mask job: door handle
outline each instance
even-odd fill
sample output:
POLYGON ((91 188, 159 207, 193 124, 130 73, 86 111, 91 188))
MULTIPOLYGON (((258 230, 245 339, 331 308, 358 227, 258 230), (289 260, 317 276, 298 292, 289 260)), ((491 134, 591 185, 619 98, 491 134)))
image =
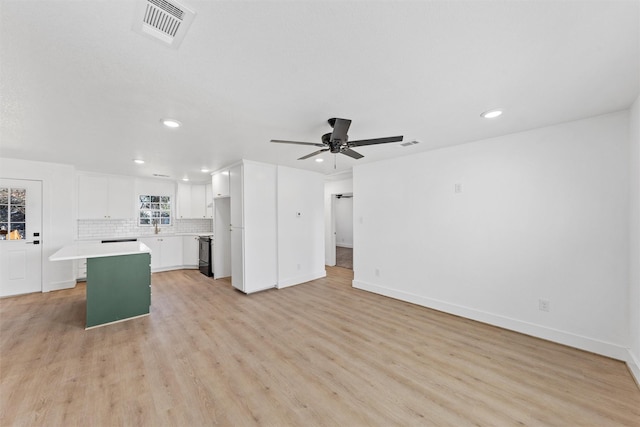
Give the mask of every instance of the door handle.
POLYGON ((28 241, 24 243, 29 244, 39 245, 40 243, 40 241, 39 240, 35 240, 33 241, 28 241))

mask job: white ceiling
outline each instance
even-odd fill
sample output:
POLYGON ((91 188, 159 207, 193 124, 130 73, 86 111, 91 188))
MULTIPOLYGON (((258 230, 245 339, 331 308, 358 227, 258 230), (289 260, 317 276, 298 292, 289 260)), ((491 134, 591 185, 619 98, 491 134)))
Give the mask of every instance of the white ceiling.
POLYGON ((0 34, 1 156, 73 164, 80 170, 142 176, 158 173, 198 181, 209 179, 202 166, 214 170, 243 158, 286 165, 332 174, 350 169, 353 165, 491 137, 628 108, 640 92, 640 1, 424 1, 420 2, 308 1, 181 1, 198 14, 177 51, 132 31, 135 1, 0 1, 0 34), (331 130, 326 120, 331 117, 351 118, 350 140, 399 135, 422 143, 404 149, 398 143, 358 148, 366 158, 355 160, 343 155, 322 154, 325 163, 295 160, 315 148, 271 143, 270 138, 320 142, 321 135, 331 130), (483 120, 479 113, 499 106, 506 111, 500 119, 483 120), (184 127, 171 131, 158 123, 161 117, 177 118, 184 127), (131 162, 134 157, 147 161, 142 167, 131 162))

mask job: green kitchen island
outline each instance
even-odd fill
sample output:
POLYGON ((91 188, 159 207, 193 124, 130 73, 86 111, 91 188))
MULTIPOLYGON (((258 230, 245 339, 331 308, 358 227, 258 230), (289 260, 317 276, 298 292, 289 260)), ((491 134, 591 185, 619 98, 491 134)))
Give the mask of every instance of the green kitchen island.
POLYGON ((77 242, 70 245, 65 246, 49 257, 49 261, 58 261, 82 259, 87 259, 86 310, 86 329, 109 324, 148 315, 150 311, 151 293, 150 248, 141 242, 95 243, 77 242))

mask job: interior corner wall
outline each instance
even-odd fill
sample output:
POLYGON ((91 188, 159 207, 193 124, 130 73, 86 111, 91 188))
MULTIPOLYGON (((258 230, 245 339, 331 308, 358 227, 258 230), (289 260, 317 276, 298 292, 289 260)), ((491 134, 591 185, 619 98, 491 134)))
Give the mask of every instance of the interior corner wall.
POLYGON ((630 231, 630 285, 629 289, 630 333, 630 348, 628 364, 639 386, 640 384, 640 95, 630 109, 630 130, 629 134, 630 148, 630 231))
POLYGON ((354 287, 367 290, 622 360, 628 359, 629 227, 629 179, 628 142, 629 112, 625 111, 354 167, 354 228, 354 287), (541 300, 548 303, 549 311, 541 311, 541 300), (380 203, 380 194, 385 194, 385 203, 380 203))
POLYGON ((278 279, 278 289, 302 283, 326 276, 326 272, 324 268, 324 229, 323 206, 323 176, 317 173, 278 165, 277 177, 278 279))
POLYGON ((343 193, 353 193, 353 179, 351 178, 337 181, 326 181, 324 185, 324 228, 325 264, 329 266, 335 266, 336 262, 335 255, 335 251, 331 248, 335 246, 334 236, 332 234, 331 211, 331 203, 332 195, 343 193))
POLYGON ((47 259, 63 246, 72 242, 75 235, 76 203, 75 167, 68 165, 3 158, 0 158, 0 169, 2 178, 35 180, 42 182, 42 268, 42 288, 44 292, 74 287, 76 283, 73 268, 73 261, 62 261, 52 262, 47 259))

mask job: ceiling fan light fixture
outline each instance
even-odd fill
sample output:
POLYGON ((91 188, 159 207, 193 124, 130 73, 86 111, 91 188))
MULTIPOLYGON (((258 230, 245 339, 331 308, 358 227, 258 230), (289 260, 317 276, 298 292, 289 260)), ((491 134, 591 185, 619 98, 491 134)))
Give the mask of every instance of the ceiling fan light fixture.
POLYGON ((144 164, 145 162, 144 160, 140 159, 133 159, 133 163, 134 162, 137 164, 144 164))
POLYGON ((483 112, 480 116, 487 119, 491 119, 496 118, 502 115, 503 113, 504 112, 500 109, 494 109, 483 112))
POLYGON ((207 168, 201 168, 201 172, 203 173, 207 173, 211 171, 207 168))
POLYGON ((315 161, 319 163, 323 162, 325 160, 322 158, 316 158, 315 161))
POLYGON ((177 120, 169 118, 164 118, 160 120, 163 125, 170 128, 177 128, 181 127, 182 123, 177 120))

